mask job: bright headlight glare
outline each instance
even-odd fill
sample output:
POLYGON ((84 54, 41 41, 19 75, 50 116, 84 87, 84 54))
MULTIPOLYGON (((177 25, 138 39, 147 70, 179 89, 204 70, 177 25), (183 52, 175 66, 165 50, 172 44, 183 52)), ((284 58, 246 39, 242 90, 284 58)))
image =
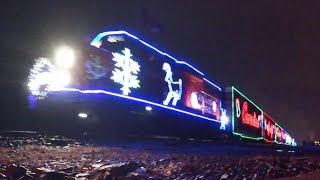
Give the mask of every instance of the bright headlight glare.
POLYGON ((52 79, 53 77, 52 82, 52 86, 55 88, 59 88, 67 86, 70 82, 71 81, 71 77, 69 72, 61 71, 59 72, 55 72, 57 73, 53 74, 52 79))
POLYGON ((55 55, 55 60, 58 66, 67 69, 72 67, 74 63, 75 59, 75 57, 74 53, 72 49, 68 47, 62 47, 58 49, 55 55))
POLYGON ((85 113, 80 113, 77 115, 81 118, 85 118, 84 119, 88 117, 89 116, 85 113))
POLYGON ((150 106, 146 106, 145 109, 147 111, 152 111, 152 107, 150 106))

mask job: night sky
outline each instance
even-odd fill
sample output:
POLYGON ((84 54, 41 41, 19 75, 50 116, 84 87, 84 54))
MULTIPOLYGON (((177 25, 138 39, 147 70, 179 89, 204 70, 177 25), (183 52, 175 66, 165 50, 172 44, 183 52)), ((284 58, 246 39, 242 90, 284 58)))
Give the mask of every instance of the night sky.
POLYGON ((134 1, 130 0, 100 1, 44 1, 22 1, 9 0, 0 2, 0 30, 1 34, 0 51, 0 83, 2 90, 0 97, 2 101, 1 108, 1 126, 6 127, 12 120, 26 121, 25 82, 28 74, 27 70, 36 57, 52 55, 55 47, 62 44, 70 45, 76 48, 78 44, 89 42, 95 35, 105 30, 126 30, 174 56, 179 59, 189 62, 205 73, 208 78, 223 87, 234 85, 255 102, 281 125, 294 137, 300 141, 310 135, 320 139, 320 121, 318 117, 320 102, 319 93, 320 89, 319 72, 320 62, 320 1, 233 1, 193 0, 156 0, 134 1))

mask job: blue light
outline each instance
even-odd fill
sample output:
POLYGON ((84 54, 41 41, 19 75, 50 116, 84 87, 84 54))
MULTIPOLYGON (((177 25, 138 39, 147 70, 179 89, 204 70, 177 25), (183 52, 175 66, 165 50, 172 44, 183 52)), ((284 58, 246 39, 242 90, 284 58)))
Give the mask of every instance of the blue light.
POLYGON ((203 78, 204 80, 216 88, 220 90, 219 91, 223 90, 218 86, 213 83, 207 79, 205 78, 203 78))
POLYGON ((94 46, 94 44, 95 44, 101 40, 104 36, 111 35, 125 34, 137 40, 148 47, 154 50, 162 55, 166 56, 173 60, 177 63, 180 64, 184 64, 188 66, 197 72, 202 75, 204 75, 204 73, 203 73, 191 65, 183 61, 180 61, 168 54, 161 51, 147 43, 135 36, 125 31, 107 31, 109 32, 104 32, 97 35, 90 44, 94 46))
POLYGON ((103 90, 82 90, 74 88, 62 88, 58 89, 51 90, 53 91, 65 91, 78 92, 86 94, 105 94, 112 95, 114 96, 132 100, 156 106, 164 108, 178 112, 193 116, 201 118, 207 120, 220 123, 220 121, 212 118, 210 118, 196 114, 186 111, 167 106, 149 101, 133 97, 127 96, 120 94, 115 93, 103 90))
POLYGON ((29 95, 28 97, 29 107, 28 105, 29 109, 35 109, 35 105, 37 101, 36 97, 33 95, 29 95))

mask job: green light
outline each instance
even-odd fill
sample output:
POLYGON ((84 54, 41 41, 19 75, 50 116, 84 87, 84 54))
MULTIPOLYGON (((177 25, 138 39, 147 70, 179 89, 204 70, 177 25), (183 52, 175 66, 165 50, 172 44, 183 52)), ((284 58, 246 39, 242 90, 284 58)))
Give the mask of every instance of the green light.
POLYGON ((242 133, 233 132, 234 135, 237 135, 242 137, 243 138, 255 140, 261 140, 264 138, 260 137, 252 137, 241 134, 242 133))
MULTIPOLYGON (((278 144, 288 145, 291 146, 296 146, 291 143, 289 145, 288 143, 278 142, 276 136, 275 137, 275 142, 278 144)), ((283 130, 285 129, 283 128, 277 123, 275 123, 277 127, 278 126, 281 130, 285 131, 286 135, 287 134, 292 138, 287 132, 288 131, 283 130)))
POLYGON ((248 98, 233 86, 232 85, 232 90, 235 90, 248 101, 252 104, 258 109, 262 112, 264 111, 258 106, 254 103, 248 98))

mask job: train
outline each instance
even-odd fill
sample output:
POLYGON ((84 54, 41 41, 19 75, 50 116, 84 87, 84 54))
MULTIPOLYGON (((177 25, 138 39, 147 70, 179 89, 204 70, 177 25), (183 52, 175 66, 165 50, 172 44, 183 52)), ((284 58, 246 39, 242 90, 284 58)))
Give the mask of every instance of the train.
POLYGON ((212 81, 206 78, 204 73, 188 62, 180 60, 148 43, 142 39, 128 32, 120 30, 103 32, 97 35, 90 44, 81 48, 76 55, 70 47, 61 47, 54 57, 44 57, 36 59, 30 71, 28 82, 29 95, 28 96, 30 109, 43 109, 47 109, 46 113, 42 113, 42 118, 49 119, 48 114, 52 114, 52 121, 43 123, 39 127, 45 124, 50 127, 64 128, 71 131, 77 124, 82 123, 81 127, 104 133, 135 134, 155 134, 163 136, 212 139, 225 135, 234 139, 243 139, 263 143, 296 146, 296 141, 280 125, 236 87, 221 87, 212 81))

